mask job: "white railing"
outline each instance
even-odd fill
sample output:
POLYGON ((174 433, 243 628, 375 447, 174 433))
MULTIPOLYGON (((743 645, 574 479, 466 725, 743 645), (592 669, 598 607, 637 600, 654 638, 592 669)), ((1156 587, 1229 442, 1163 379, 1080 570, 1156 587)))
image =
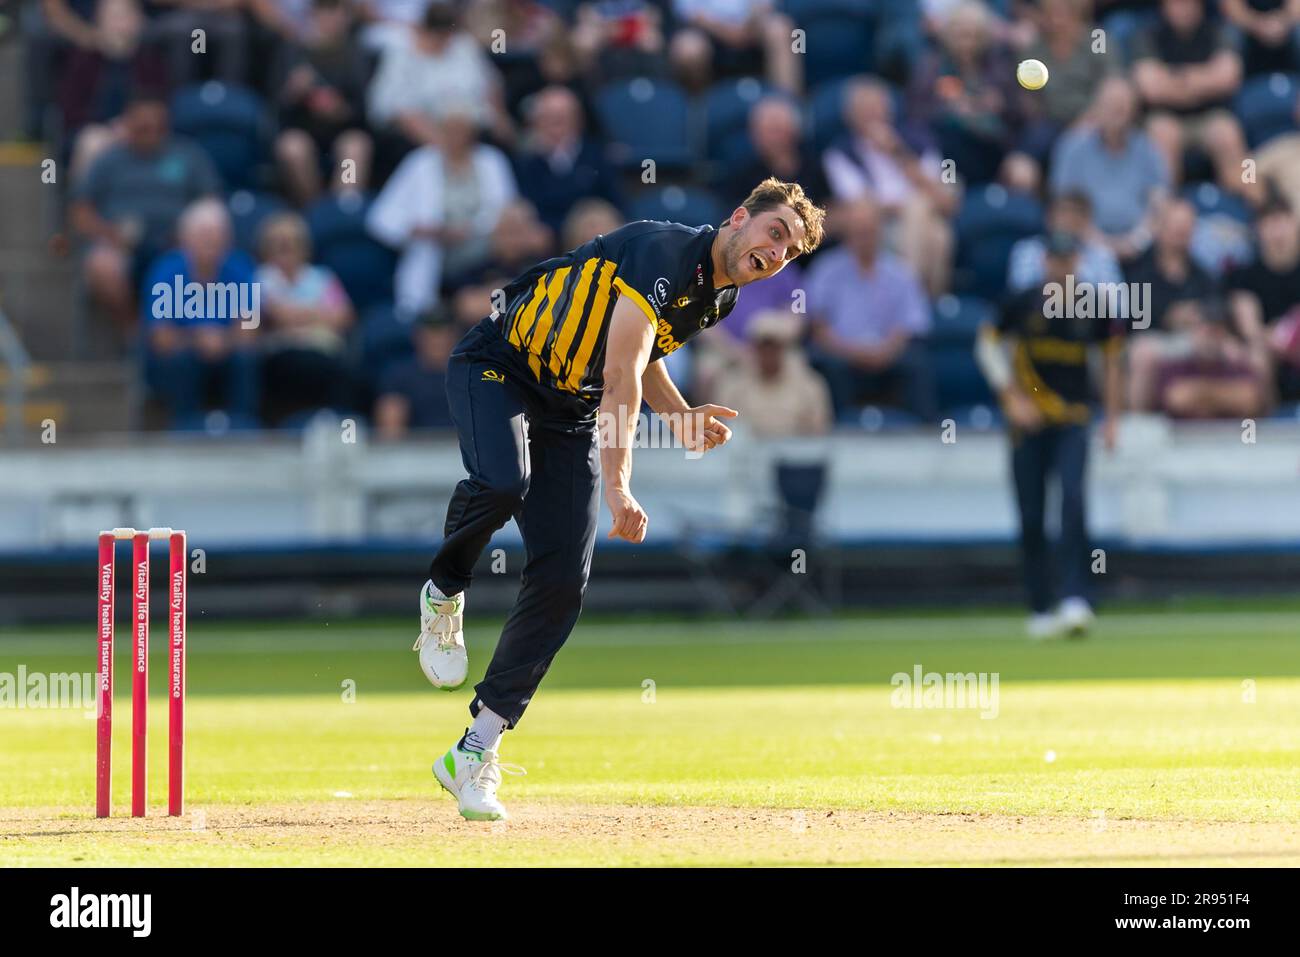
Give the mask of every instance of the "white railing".
MULTIPOLYGON (((301 438, 197 439, 138 437, 77 446, 62 438, 54 445, 15 449, 0 455, 0 550, 87 546, 101 527, 167 525, 189 529, 193 542, 222 546, 434 541, 440 536, 448 495, 463 475, 459 450, 447 436, 385 445, 326 421, 313 426, 301 438)), ((648 449, 636 452, 633 490, 650 514, 650 540, 672 541, 688 524, 743 528, 775 500, 770 465, 776 459, 826 458, 831 477, 819 515, 822 531, 844 540, 969 540, 1010 538, 1016 528, 1006 438, 998 433, 962 432, 948 445, 935 433, 848 435, 783 443, 754 442, 740 428, 732 445, 692 462, 680 450, 648 449)), ((1095 535, 1142 545, 1300 544, 1300 422, 1261 420, 1252 444, 1235 423, 1174 426, 1161 419, 1133 417, 1123 424, 1119 450, 1107 455, 1094 440, 1089 491, 1090 524, 1095 535)), ((501 533, 503 542, 515 538, 513 524, 501 533)))

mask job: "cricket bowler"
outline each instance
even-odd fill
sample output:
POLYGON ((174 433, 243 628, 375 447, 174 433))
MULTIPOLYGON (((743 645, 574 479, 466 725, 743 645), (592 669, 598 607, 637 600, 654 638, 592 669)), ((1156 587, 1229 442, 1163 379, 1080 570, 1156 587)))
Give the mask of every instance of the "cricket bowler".
POLYGON ((800 185, 771 178, 761 182, 720 227, 645 221, 631 223, 523 272, 506 287, 503 308, 467 332, 451 356, 447 376, 449 405, 468 477, 458 483, 448 506, 444 536, 420 595, 421 629, 415 646, 422 669, 435 687, 450 690, 463 686, 469 670, 462 623, 473 568, 493 533, 514 517, 527 550, 520 591, 470 706, 472 725, 432 768, 440 784, 457 798, 462 817, 495 821, 508 816, 497 796, 502 771, 523 773, 497 759, 503 732, 515 727, 579 616, 590 569, 597 523, 600 475, 613 525, 608 537, 638 543, 644 540, 649 519, 631 491, 632 444, 642 401, 667 418, 680 442, 699 453, 725 444, 732 434, 723 421, 738 412, 716 405, 689 406, 669 377, 663 358, 730 314, 741 286, 776 275, 789 261, 816 248, 822 240, 824 211, 807 199, 800 185), (620 423, 611 442, 607 423, 620 423))

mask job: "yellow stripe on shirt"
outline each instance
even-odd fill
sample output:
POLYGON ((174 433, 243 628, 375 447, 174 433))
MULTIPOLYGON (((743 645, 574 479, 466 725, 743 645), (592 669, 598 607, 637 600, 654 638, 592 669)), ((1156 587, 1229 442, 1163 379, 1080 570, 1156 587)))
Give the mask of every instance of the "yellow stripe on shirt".
POLYGON ((601 267, 596 283, 592 304, 589 312, 587 324, 567 376, 561 386, 568 391, 574 392, 578 391, 595 347, 599 332, 604 322, 612 290, 614 261, 606 261, 601 267))
POLYGON ((658 327, 658 318, 648 301, 636 290, 620 278, 615 278, 612 283, 621 293, 631 299, 645 314, 652 326, 658 327))
POLYGON ((529 352, 541 358, 554 320, 554 309, 560 297, 571 267, 566 266, 553 271, 546 292, 547 302, 537 319, 527 341, 529 352))
POLYGON ((599 261, 595 258, 590 258, 583 264, 578 282, 571 300, 570 308, 563 319, 561 329, 552 350, 549 362, 550 371, 558 378, 561 374, 582 316, 584 304, 588 296, 592 279, 599 261))
POLYGON ((511 330, 509 341, 520 350, 524 350, 524 337, 535 321, 537 311, 545 295, 545 273, 538 280, 527 306, 518 316, 511 330))

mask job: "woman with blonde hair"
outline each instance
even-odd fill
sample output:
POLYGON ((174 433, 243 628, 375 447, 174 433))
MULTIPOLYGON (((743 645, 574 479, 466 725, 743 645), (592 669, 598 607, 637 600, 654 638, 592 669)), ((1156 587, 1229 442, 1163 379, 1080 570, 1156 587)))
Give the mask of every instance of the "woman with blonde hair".
POLYGON ((305 221, 296 213, 283 213, 268 218, 261 231, 259 250, 261 264, 257 272, 264 324, 263 394, 267 420, 275 424, 294 414, 324 408, 339 410, 352 407, 352 376, 346 360, 346 334, 356 318, 352 304, 338 277, 327 267, 311 264, 311 240, 305 221))

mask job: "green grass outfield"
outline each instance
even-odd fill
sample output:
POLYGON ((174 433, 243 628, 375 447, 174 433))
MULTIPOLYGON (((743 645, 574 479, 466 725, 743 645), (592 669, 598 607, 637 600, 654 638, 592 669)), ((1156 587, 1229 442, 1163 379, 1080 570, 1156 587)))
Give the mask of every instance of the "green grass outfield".
MULTIPOLYGON (((0 708, 0 862, 7 864, 740 864, 819 863, 882 864, 1300 864, 1300 611, 1242 608, 1119 611, 1105 616, 1088 641, 1034 644, 1021 637, 1022 617, 1003 612, 760 623, 584 620, 560 656, 520 728, 506 736, 502 759, 528 768, 502 788, 514 820, 492 825, 464 823, 428 769, 465 726, 471 691, 435 692, 417 670, 411 622, 212 623, 191 615, 189 656, 188 815, 177 822, 165 819, 165 665, 158 626, 152 668, 151 819, 129 820, 129 643, 119 622, 113 820, 93 819, 94 721, 82 711, 0 708), (998 673, 997 716, 981 717, 981 708, 899 708, 892 699, 891 676, 923 672, 998 673)), ((11 630, 0 637, 0 673, 85 671, 94 667, 94 633, 90 627, 11 630)), ((480 676, 500 622, 470 617, 471 678, 480 676)))

